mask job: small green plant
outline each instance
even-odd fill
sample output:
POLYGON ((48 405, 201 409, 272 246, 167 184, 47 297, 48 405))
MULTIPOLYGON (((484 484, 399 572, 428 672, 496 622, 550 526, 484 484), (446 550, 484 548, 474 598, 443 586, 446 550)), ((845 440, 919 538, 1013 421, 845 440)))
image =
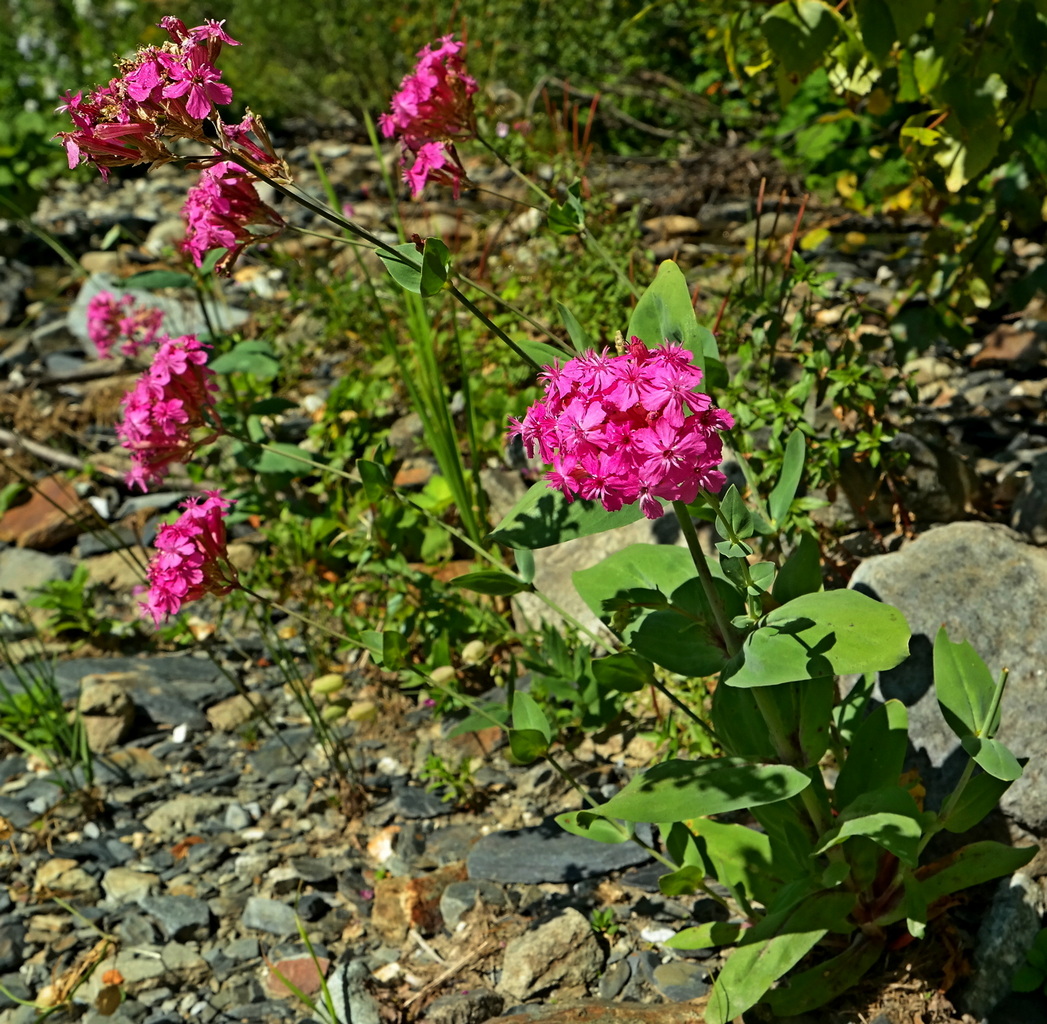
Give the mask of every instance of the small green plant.
POLYGON ((590 923, 594 932, 612 940, 620 930, 613 907, 595 908, 590 915, 590 923))
POLYGON ((1012 980, 1012 989, 1016 992, 1033 992, 1040 989, 1047 995, 1047 928, 1039 930, 1026 954, 1026 962, 1019 967, 1012 980))
POLYGON ((98 588, 88 584, 88 567, 82 564, 76 566, 69 580, 54 580, 44 584, 36 595, 28 600, 27 605, 50 612, 45 627, 55 635, 70 632, 77 632, 92 640, 103 642, 115 638, 125 639, 137 635, 136 624, 99 614, 96 599, 98 588))
POLYGON ((430 792, 442 791, 442 800, 462 808, 476 807, 480 795, 475 774, 479 763, 477 758, 466 756, 462 757, 456 766, 452 766, 440 755, 431 752, 428 756, 419 776, 427 782, 426 790, 430 792))

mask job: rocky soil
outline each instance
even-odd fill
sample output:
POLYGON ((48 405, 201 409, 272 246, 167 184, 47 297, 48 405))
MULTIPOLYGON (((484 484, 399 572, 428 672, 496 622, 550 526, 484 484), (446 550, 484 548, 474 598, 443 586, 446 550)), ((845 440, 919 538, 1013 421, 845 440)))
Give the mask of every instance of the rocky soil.
MULTIPOLYGON (((0 746, 0 1024, 29 1024, 40 1012, 19 1001, 62 1006, 55 1017, 145 1023, 307 1020, 325 975, 338 1022, 479 1024, 490 1019, 668 1024, 698 1020, 718 956, 714 950, 675 953, 663 945, 674 931, 719 912, 709 898, 665 899, 657 889, 658 868, 637 847, 596 845, 561 832, 550 819, 579 800, 549 767, 512 767, 495 731, 449 737, 453 724, 386 683, 358 659, 341 667, 352 706, 343 730, 355 763, 344 777, 333 771, 264 639, 237 623, 214 630, 214 606, 203 604, 194 619, 199 651, 140 656, 124 651, 51 648, 55 683, 90 725, 95 777, 70 779, 68 799, 47 764, 0 746), (421 770, 433 752, 452 764, 475 758, 474 782, 465 793, 426 790, 421 770)), ((821 519, 839 538, 841 572, 904 610, 916 634, 913 659, 879 686, 910 704, 920 728, 912 757, 933 789, 956 765, 956 747, 937 725, 927 687, 926 645, 940 624, 979 647, 992 669, 1012 668, 1003 736, 1031 764, 990 828, 1023 844, 1047 833, 1047 736, 1040 726, 1047 682, 1047 554, 1047 447, 1045 321, 1035 305, 985 329, 966 353, 934 345, 907 367, 919 399, 896 403, 897 440, 912 456, 898 494, 882 495, 857 465, 821 519)), ((40 494, 0 517, 0 629, 15 654, 30 647, 16 613, 34 587, 86 565, 89 580, 106 586, 115 616, 131 614, 144 544, 189 483, 176 477, 171 493, 134 498, 126 490, 110 424, 130 375, 120 363, 93 360, 83 327, 85 297, 112 279, 164 261, 186 185, 182 171, 171 167, 84 188, 67 184, 44 202, 37 218, 92 275, 82 287, 39 240, 8 225, 0 268, 0 440, 6 464, 38 478, 40 494), (115 552, 93 523, 97 514, 118 530, 128 547, 115 552), (102 252, 102 241, 115 227, 136 240, 102 252), (94 476, 69 483, 63 474, 90 459, 94 476), (77 456, 59 439, 75 436, 77 456)), ((966 896, 928 940, 891 954, 879 975, 842 1004, 804 1019, 803 1024, 1000 1024, 1047 1019, 1043 998, 1007 996, 1010 975, 1042 922, 1047 859, 1039 856, 1022 875, 966 896)), ((727 150, 676 163, 611 165, 597 172, 621 209, 639 208, 647 245, 661 258, 675 258, 710 296, 753 230, 753 197, 763 171, 741 151, 727 150)), ((409 209, 408 230, 454 238, 463 253, 524 260, 534 221, 466 201, 466 216, 439 204, 409 209)), ((320 141, 290 154, 305 188, 319 189, 308 159, 316 151, 362 224, 389 232, 370 149, 320 141)), ((823 255, 840 301, 816 311, 829 324, 849 293, 864 295, 869 324, 882 326, 893 298, 891 260, 873 244, 851 252, 831 245, 823 255)), ((595 794, 608 792, 655 755, 649 739, 617 735, 573 750, 568 769, 595 794)), ((281 275, 248 260, 225 291, 232 317, 247 317, 282 292, 281 275)), ((290 661, 309 674, 303 638, 289 618, 278 624, 290 661)), ((247 532, 231 548, 245 564, 256 556, 259 537, 247 532)), ((26 686, 26 667, 7 667, 0 679, 15 694, 26 686)), ((855 228, 839 211, 817 211, 834 231, 855 228)), ((1040 246, 1020 241, 1012 258, 1040 261, 1040 246)), ((195 310, 171 308, 191 331, 195 310)), ((772 171, 771 194, 790 181, 772 171)), ((565 589, 563 565, 547 582, 565 589)))

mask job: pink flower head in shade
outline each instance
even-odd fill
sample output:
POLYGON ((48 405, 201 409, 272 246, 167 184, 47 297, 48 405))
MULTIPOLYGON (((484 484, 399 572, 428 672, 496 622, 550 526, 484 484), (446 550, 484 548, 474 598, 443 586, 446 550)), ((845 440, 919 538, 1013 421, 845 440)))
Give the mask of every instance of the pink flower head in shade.
POLYGON ((536 453, 553 467, 545 474, 549 485, 562 491, 569 502, 578 497, 599 502, 610 512, 639 501, 645 517, 655 520, 665 512, 659 500, 693 502, 700 488, 719 492, 726 480, 717 468, 723 457, 719 431, 733 427, 734 420, 726 411, 715 409, 707 395, 695 391, 703 376, 686 349, 672 343, 651 350, 634 336, 623 355, 590 352, 547 368, 539 375, 545 383, 544 398, 530 407, 522 421, 513 419, 509 437, 520 436, 529 457, 536 453))
POLYGON ((186 226, 186 236, 182 247, 199 267, 210 249, 224 248, 229 251, 218 261, 218 272, 228 273, 236 259, 246 246, 258 240, 259 236, 248 229, 252 225, 268 225, 281 230, 285 221, 270 207, 261 201, 253 184, 254 176, 232 161, 222 161, 204 169, 197 184, 189 189, 182 213, 186 226))
POLYGON ((150 368, 138 380, 135 387, 123 400, 123 418, 116 428, 124 448, 130 450, 132 466, 126 480, 145 491, 163 480, 171 464, 185 461, 196 449, 218 437, 214 428, 218 421, 213 397, 217 389, 213 372, 206 366, 207 348, 194 334, 173 338, 163 338, 150 368), (211 427, 209 436, 194 440, 191 432, 202 427, 211 427))
POLYGON ((137 356, 141 349, 156 342, 163 320, 163 311, 157 308, 137 306, 132 295, 124 295, 120 300, 109 291, 101 291, 92 297, 87 306, 87 322, 88 336, 97 348, 100 359, 111 358, 113 346, 122 341, 120 352, 131 358, 137 356))
POLYGON ((239 587, 236 571, 228 560, 224 516, 234 502, 224 498, 218 490, 205 492, 203 496, 189 499, 181 505, 183 513, 173 524, 161 526, 154 543, 157 552, 148 568, 148 595, 140 605, 144 616, 150 616, 158 626, 167 616, 176 614, 184 603, 199 599, 206 594, 224 595, 239 587))
POLYGON ((391 113, 380 115, 380 128, 387 138, 397 137, 403 146, 404 179, 410 185, 414 199, 420 195, 427 180, 450 185, 456 198, 466 177, 454 147, 455 140, 474 137, 476 128, 472 97, 477 91, 477 82, 466 73, 464 58, 460 55, 466 44, 448 35, 419 51, 415 70, 403 79, 400 90, 392 98, 391 113), (408 166, 408 152, 412 158, 408 166))
POLYGON ((223 45, 240 45, 223 30, 222 23, 212 21, 189 30, 179 19, 168 16, 160 22, 171 38, 163 46, 145 46, 119 65, 119 76, 85 96, 82 92, 68 93, 58 111, 69 113, 74 130, 57 134, 66 149, 70 168, 85 160, 96 165, 105 179, 111 167, 167 161, 174 158, 163 138, 186 138, 198 142, 208 142, 202 122, 213 115, 216 107, 232 101, 232 89, 220 81, 222 72, 214 65, 223 45))

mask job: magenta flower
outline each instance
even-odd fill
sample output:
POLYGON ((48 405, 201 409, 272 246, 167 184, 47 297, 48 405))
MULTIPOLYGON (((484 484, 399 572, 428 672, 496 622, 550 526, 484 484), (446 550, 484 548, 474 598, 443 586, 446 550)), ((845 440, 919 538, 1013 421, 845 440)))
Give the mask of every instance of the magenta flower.
POLYGON ((248 229, 253 225, 267 225, 277 228, 268 237, 278 233, 285 223, 276 211, 261 201, 253 185, 254 177, 235 162, 223 161, 206 168, 201 173, 199 182, 188 191, 182 214, 187 227, 183 247, 199 267, 210 249, 224 248, 229 251, 217 263, 218 272, 228 273, 236 259, 246 246, 258 240, 259 236, 248 229))
POLYGON ((539 377, 545 382, 545 398, 531 406, 522 421, 513 419, 509 437, 520 436, 530 458, 537 454, 553 467, 545 474, 549 486, 561 490, 570 502, 576 497, 600 502, 609 512, 639 502, 644 515, 652 520, 664 514, 660 501, 694 502, 700 488, 719 492, 726 480, 717 467, 723 458, 720 431, 734 426, 731 414, 714 408, 708 396, 694 390, 702 380, 702 372, 691 363, 691 353, 672 343, 651 350, 635 336, 624 354, 615 356, 592 352, 544 369, 539 377))
POLYGON ((418 198, 428 180, 450 185, 456 198, 466 177, 455 149, 454 140, 475 137, 476 128, 472 97, 478 89, 476 81, 466 73, 464 59, 461 54, 465 44, 449 35, 441 38, 435 46, 427 45, 417 55, 419 59, 413 72, 404 78, 391 103, 391 113, 381 115, 379 121, 382 132, 388 138, 397 137, 403 146, 404 180, 410 185, 413 198, 418 198))
POLYGON ((135 387, 123 400, 123 419, 116 427, 123 447, 131 452, 132 467, 126 481, 145 490, 162 482, 171 464, 183 462, 199 448, 217 437, 218 418, 213 396, 217 389, 213 372, 206 367, 207 348, 194 334, 173 338, 163 337, 150 369, 138 379, 135 387), (211 427, 209 436, 194 440, 191 432, 203 427, 211 427))
POLYGON ((167 616, 176 614, 184 603, 200 599, 206 594, 224 595, 239 587, 236 571, 228 559, 224 518, 233 501, 224 498, 216 491, 206 491, 203 497, 189 499, 181 505, 183 513, 174 524, 161 526, 154 543, 157 553, 151 561, 148 570, 149 585, 147 599, 139 604, 143 614, 151 617, 158 626, 167 616))
POLYGON ((221 27, 222 23, 210 22, 190 30, 177 18, 165 17, 160 23, 172 39, 162 47, 146 46, 119 65, 120 75, 84 98, 82 93, 68 94, 60 110, 69 113, 75 130, 57 134, 66 147, 70 168, 85 160, 95 164, 106 179, 109 168, 140 163, 163 162, 174 158, 164 138, 187 138, 199 143, 208 141, 202 122, 213 115, 215 106, 230 103, 233 91, 220 80, 222 72, 214 65, 223 44, 238 45, 221 27))
POLYGON ((87 326, 89 339, 95 344, 101 359, 111 358, 113 348, 122 338, 121 353, 131 358, 137 357, 141 349, 156 342, 163 320, 163 311, 157 308, 138 307, 130 294, 118 299, 109 291, 101 291, 92 297, 87 306, 87 326))

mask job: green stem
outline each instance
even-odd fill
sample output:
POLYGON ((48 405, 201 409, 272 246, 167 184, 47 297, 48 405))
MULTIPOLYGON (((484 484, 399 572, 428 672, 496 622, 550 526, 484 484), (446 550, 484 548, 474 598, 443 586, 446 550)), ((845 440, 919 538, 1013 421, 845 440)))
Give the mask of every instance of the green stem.
POLYGON ((715 621, 729 655, 733 657, 740 649, 741 643, 737 632, 727 616, 713 577, 686 505, 679 501, 673 501, 672 506, 678 520, 715 621))
POLYGON ((530 365, 533 369, 537 370, 541 368, 539 364, 522 350, 515 342, 452 283, 448 282, 447 287, 450 292, 460 304, 476 317, 480 322, 499 338, 520 358, 530 365))

